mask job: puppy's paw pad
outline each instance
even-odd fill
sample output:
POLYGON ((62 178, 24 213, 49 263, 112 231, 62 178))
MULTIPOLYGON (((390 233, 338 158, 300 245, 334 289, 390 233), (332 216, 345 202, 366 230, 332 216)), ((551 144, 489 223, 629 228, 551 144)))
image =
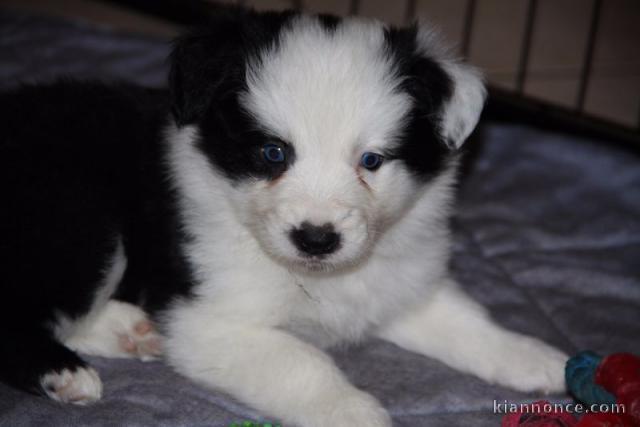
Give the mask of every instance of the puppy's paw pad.
POLYGON ((65 369, 58 371, 48 373, 42 376, 40 382, 42 388, 48 396, 54 400, 64 403, 70 403, 80 405, 86 405, 94 402, 100 399, 102 395, 102 383, 97 372, 91 368, 78 368, 74 370, 65 369))
POLYGON ((153 359, 161 354, 161 338, 154 328, 146 313, 139 307, 125 302, 110 300, 91 323, 75 331, 64 343, 68 347, 82 353, 107 357, 130 358, 138 358, 144 361, 153 359))
POLYGON ((145 317, 132 324, 129 331, 118 333, 118 342, 122 351, 129 354, 133 357, 137 357, 144 361, 153 360, 161 354, 161 338, 156 332, 151 322, 145 317))

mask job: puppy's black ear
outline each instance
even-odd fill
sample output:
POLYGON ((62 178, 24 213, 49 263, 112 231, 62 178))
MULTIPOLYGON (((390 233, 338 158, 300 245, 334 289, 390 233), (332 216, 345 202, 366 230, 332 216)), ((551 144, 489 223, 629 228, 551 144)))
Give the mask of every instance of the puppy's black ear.
POLYGON ((422 56, 434 58, 446 73, 451 83, 450 92, 439 113, 439 131, 443 139, 450 148, 457 149, 463 144, 476 126, 485 103, 486 93, 483 77, 477 69, 452 57, 450 53, 446 50, 437 33, 423 26, 418 28, 417 37, 417 49, 422 56))
POLYGON ((197 122, 207 110, 212 100, 221 91, 229 90, 235 81, 236 85, 243 67, 242 50, 243 37, 241 21, 246 18, 244 13, 237 11, 231 11, 215 17, 207 28, 201 28, 193 31, 179 38, 175 42, 170 58, 169 86, 171 98, 172 112, 177 125, 181 126, 197 122))
POLYGON ((413 97, 421 115, 434 123, 434 131, 437 137, 452 150, 461 146, 477 124, 484 105, 486 93, 482 77, 473 67, 451 58, 444 45, 436 33, 423 26, 415 26, 407 29, 391 29, 387 31, 387 38, 398 59, 399 72, 405 76, 404 86, 413 97))

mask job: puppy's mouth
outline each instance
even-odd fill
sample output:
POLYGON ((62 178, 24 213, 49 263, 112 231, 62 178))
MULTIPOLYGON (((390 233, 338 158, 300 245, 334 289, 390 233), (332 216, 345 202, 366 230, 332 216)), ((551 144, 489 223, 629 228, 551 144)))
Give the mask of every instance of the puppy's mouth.
POLYGON ((335 266, 331 262, 327 261, 325 257, 314 257, 304 256, 296 259, 296 267, 300 268, 309 272, 326 272, 335 270, 335 266))
POLYGON ((306 255, 300 255, 293 259, 289 259, 289 263, 294 269, 304 273, 326 273, 334 271, 339 268, 337 264, 329 259, 331 257, 321 256, 311 256, 304 254, 306 255))

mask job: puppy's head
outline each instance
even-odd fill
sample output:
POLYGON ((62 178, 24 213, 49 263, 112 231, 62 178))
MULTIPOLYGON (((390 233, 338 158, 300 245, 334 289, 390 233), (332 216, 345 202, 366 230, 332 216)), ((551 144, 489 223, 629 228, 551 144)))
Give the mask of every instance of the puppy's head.
POLYGON ((232 11, 213 22, 210 28, 179 39, 172 57, 171 85, 174 118, 178 126, 193 125, 198 129, 197 148, 208 157, 214 173, 229 181, 229 197, 237 214, 269 255, 288 266, 307 271, 336 269, 356 264, 369 254, 381 234, 400 219, 434 178, 451 168, 453 156, 477 122, 486 95, 481 80, 475 70, 445 57, 425 28, 394 29, 377 22, 352 19, 232 11))

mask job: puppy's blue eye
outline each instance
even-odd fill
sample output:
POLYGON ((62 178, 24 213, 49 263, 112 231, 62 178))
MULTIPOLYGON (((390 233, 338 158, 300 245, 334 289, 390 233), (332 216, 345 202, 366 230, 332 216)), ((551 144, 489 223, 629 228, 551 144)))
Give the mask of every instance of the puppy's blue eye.
POLYGON ((269 162, 274 163, 281 163, 285 161, 285 152, 283 147, 279 145, 272 143, 267 143, 262 147, 262 151, 264 159, 269 162))
POLYGON ((373 171, 377 170, 382 164, 384 159, 382 155, 376 153, 370 152, 366 152, 362 154, 360 161, 360 166, 366 169, 373 171))

